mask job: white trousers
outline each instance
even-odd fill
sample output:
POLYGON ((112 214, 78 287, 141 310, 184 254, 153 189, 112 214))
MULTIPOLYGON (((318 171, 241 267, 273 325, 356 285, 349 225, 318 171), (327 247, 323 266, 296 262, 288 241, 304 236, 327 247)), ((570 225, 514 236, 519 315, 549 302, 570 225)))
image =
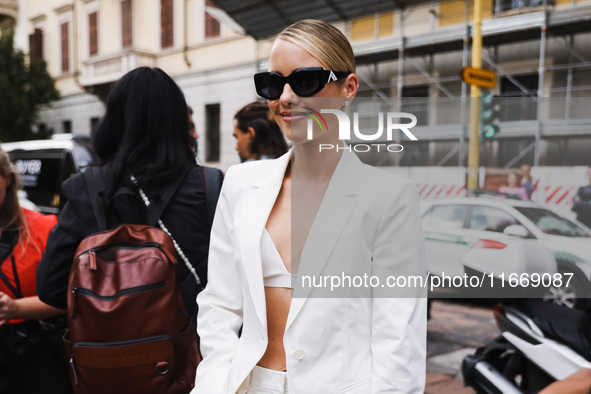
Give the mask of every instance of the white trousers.
POLYGON ((265 368, 256 365, 251 373, 250 384, 247 394, 288 394, 287 377, 287 372, 273 370, 265 368))

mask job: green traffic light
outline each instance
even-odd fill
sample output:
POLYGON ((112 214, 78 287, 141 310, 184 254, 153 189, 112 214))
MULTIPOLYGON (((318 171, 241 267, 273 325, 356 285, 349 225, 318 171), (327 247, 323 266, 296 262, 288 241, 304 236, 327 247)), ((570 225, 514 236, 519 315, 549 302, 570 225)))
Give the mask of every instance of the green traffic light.
POLYGON ((501 130, 498 124, 495 123, 499 121, 499 103, 494 95, 483 94, 481 98, 480 120, 482 133, 482 137, 486 139, 492 138, 501 130))
POLYGON ((500 130, 499 126, 491 124, 492 125, 487 125, 483 130, 483 134, 484 138, 489 139, 494 137, 500 130))

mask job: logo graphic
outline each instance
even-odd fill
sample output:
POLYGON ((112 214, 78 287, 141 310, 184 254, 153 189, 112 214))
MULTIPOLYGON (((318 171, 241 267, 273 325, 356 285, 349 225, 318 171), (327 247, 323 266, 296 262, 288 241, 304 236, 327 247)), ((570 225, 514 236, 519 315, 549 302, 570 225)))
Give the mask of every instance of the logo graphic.
POLYGON ((327 83, 329 83, 333 81, 337 81, 337 79, 333 71, 331 69, 327 83))
POLYGON ((313 139, 313 135, 312 130, 313 126, 312 119, 319 125, 322 131, 328 130, 327 124, 324 118, 321 114, 332 114, 336 116, 339 124, 339 140, 351 140, 351 129, 353 129, 353 135, 358 139, 362 141, 379 141, 384 133, 386 134, 386 140, 390 141, 394 140, 393 133, 396 129, 402 131, 410 140, 417 141, 417 139, 409 129, 415 126, 417 122, 416 116, 410 113, 398 113, 390 112, 384 113, 382 112, 378 113, 378 129, 372 134, 366 134, 360 130, 359 119, 359 115, 357 112, 353 113, 353 122, 350 121, 349 115, 342 111, 333 109, 321 109, 320 112, 308 107, 303 107, 311 112, 304 113, 312 118, 308 119, 307 136, 309 140, 313 139), (403 119, 411 120, 410 122, 404 123, 399 122, 403 119), (321 119, 326 129, 321 126, 320 119, 321 119))
MULTIPOLYGON (((314 119, 319 126, 322 132, 328 130, 328 127, 326 121, 322 115, 320 113, 309 107, 305 107, 303 108, 311 112, 309 112, 304 113, 314 119)), ((312 135, 311 118, 309 121, 308 129, 308 133, 307 135, 308 139, 312 139, 312 135)))

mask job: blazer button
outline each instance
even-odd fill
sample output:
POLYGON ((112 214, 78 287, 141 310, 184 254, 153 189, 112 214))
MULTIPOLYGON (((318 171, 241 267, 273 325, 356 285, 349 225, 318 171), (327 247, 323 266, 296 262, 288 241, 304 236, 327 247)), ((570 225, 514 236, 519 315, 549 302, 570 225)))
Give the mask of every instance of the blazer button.
POLYGON ((293 353, 294 357, 298 360, 302 360, 304 358, 305 354, 304 350, 302 349, 298 349, 293 353))

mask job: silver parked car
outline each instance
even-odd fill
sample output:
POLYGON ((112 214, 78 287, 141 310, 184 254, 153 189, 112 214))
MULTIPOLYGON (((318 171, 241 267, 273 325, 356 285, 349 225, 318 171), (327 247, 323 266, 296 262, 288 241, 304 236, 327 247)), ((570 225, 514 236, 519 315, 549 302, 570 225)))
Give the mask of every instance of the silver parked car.
POLYGON ((530 240, 539 242, 553 253, 556 261, 556 273, 574 273, 568 285, 547 287, 546 297, 554 299, 554 302, 581 309, 588 305, 591 292, 591 229, 578 222, 563 217, 544 207, 532 202, 483 195, 478 197, 441 198, 422 201, 422 221, 427 252, 428 270, 434 275, 464 275, 463 258, 479 240, 488 240, 506 245, 517 240, 530 240))

